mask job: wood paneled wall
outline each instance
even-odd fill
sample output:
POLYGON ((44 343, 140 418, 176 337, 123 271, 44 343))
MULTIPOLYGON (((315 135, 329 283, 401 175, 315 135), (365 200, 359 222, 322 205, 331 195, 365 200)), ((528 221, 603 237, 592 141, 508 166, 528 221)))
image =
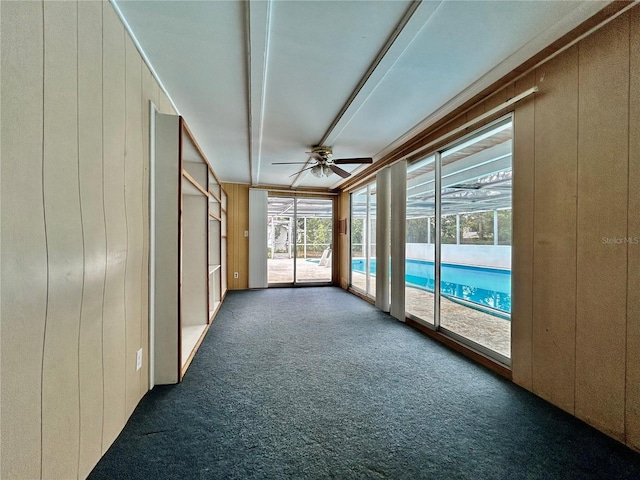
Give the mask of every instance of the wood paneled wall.
POLYGON ((640 19, 637 7, 536 69, 532 77, 540 89, 533 100, 516 108, 514 187, 514 248, 514 306, 520 305, 513 315, 513 376, 515 381, 602 431, 639 449, 639 390, 629 385, 637 385, 640 351, 638 340, 638 288, 640 237, 637 220, 638 163, 637 136, 630 124, 638 119, 638 83, 640 79, 637 55, 640 19), (531 292, 531 303, 519 304, 526 296, 516 296, 519 291, 531 292))
POLYGON ((342 219, 346 219, 346 233, 342 234, 338 233, 337 238, 337 250, 336 254, 338 259, 338 285, 345 290, 349 287, 350 272, 351 268, 350 263, 350 240, 351 236, 350 213, 350 195, 346 192, 340 192, 337 202, 337 216, 338 220, 342 219))
POLYGON ((249 246, 248 237, 244 237, 244 232, 249 230, 249 184, 222 183, 228 197, 227 202, 227 281, 229 290, 240 290, 248 288, 249 257, 249 246), (234 278, 234 272, 238 272, 238 279, 234 278))
POLYGON ((1 478, 85 478, 119 433, 142 396, 148 391, 148 255, 149 99, 167 113, 172 112, 169 100, 157 85, 109 2, 0 2, 2 46, 1 112, 2 144, 1 198, 2 218, 1 259, 2 264, 1 375, 2 454, 0 470, 1 478), (143 348, 143 369, 136 371, 136 350, 143 348))

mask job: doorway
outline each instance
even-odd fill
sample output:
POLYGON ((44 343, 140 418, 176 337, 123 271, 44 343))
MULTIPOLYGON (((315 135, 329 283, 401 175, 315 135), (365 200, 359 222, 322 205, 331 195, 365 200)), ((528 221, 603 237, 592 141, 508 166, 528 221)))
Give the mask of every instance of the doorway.
POLYGON ((324 198, 270 196, 268 197, 267 222, 267 273, 269 286, 284 286, 316 284, 331 284, 333 256, 333 200, 324 198))

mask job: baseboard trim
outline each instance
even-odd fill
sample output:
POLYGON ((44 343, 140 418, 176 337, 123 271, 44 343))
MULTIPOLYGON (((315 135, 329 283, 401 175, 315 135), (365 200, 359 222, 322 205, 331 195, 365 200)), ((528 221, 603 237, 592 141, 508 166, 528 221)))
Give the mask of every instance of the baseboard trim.
POLYGON ((496 362, 458 342, 450 338, 439 332, 433 330, 410 318, 405 318, 405 324, 436 340, 459 353, 505 378, 512 381, 512 373, 510 369, 496 362))

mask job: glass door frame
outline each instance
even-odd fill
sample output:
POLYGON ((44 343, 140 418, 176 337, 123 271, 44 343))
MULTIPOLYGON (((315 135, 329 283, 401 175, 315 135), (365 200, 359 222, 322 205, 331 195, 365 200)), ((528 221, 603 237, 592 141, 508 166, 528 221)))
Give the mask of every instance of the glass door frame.
MULTIPOLYGON (((331 250, 335 242, 335 230, 333 226, 335 225, 335 201, 333 197, 328 197, 306 196, 294 194, 290 195, 284 194, 268 194, 268 198, 277 198, 291 200, 293 201, 292 231, 289 232, 290 240, 289 248, 293 251, 293 257, 292 282, 267 282, 267 288, 290 287, 327 286, 333 285, 333 272, 334 268, 333 255, 331 261, 331 273, 330 278, 326 281, 313 281, 307 280, 303 281, 299 281, 297 277, 298 243, 298 227, 297 223, 298 219, 298 200, 321 199, 331 203, 331 223, 332 227, 331 238, 331 250)), ((267 279, 268 277, 268 267, 267 269, 267 279)))
MULTIPOLYGON (((365 262, 364 263, 365 287, 364 291, 359 287, 353 284, 353 252, 352 235, 350 235, 349 242, 349 275, 348 279, 349 288, 352 288, 361 294, 371 299, 375 299, 376 295, 375 291, 371 292, 371 245, 372 239, 375 243, 375 232, 371 233, 371 197, 371 189, 375 187, 375 182, 371 182, 355 190, 349 192, 349 197, 350 221, 353 222, 353 195, 364 190, 365 200, 365 214, 363 219, 362 250, 365 262)), ((354 231, 351 224, 348 231, 354 231)))
POLYGON ((512 127, 511 150, 512 158, 514 149, 513 128, 514 116, 511 112, 451 142, 431 153, 427 154, 422 158, 435 155, 435 196, 434 269, 434 314, 433 323, 406 312, 407 317, 431 330, 439 332, 459 343, 481 354, 510 368, 512 359, 449 329, 441 325, 441 278, 442 242, 442 154, 447 151, 503 123, 511 122, 512 127))

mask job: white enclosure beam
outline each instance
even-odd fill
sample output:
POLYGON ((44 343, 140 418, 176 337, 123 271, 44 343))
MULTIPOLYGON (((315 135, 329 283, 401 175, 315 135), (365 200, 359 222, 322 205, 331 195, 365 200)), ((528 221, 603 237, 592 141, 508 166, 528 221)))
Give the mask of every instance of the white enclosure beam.
POLYGON ((406 160, 395 163, 390 169, 391 201, 390 247, 391 259, 391 305, 390 312, 392 316, 401 321, 405 322, 405 261, 406 253, 405 249, 406 243, 406 160))

